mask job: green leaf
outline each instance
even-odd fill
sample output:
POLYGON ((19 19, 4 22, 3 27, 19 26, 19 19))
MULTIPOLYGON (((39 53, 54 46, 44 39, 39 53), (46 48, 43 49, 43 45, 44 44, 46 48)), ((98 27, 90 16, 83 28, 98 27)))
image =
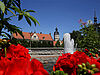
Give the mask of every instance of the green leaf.
POLYGON ((7 15, 7 11, 5 11, 6 16, 7 15))
POLYGON ((8 8, 11 6, 12 2, 12 0, 9 0, 7 4, 6 2, 8 8))
POLYGON ((25 12, 35 12, 36 14, 36 11, 32 10, 28 10, 25 12))
POLYGON ((29 17, 34 23, 36 27, 36 22, 40 25, 38 21, 32 16, 29 16, 29 17))
POLYGON ((15 6, 17 6, 13 3, 12 1, 12 5, 15 6))
POLYGON ((27 10, 28 9, 23 9, 23 11, 27 10))
POLYGON ((17 31, 23 38, 24 40, 24 37, 22 31, 21 32, 18 28, 17 31))
POLYGON ((3 36, 7 38, 9 37, 11 39, 11 36, 7 33, 3 31, 1 33, 7 34, 3 36), (6 36, 6 35, 8 35, 6 36), (9 36, 7 37, 7 36, 9 36))
POLYGON ((4 37, 8 38, 5 34, 1 34, 2 37, 4 37))
POLYGON ((21 12, 20 9, 15 6, 12 6, 12 9, 17 12, 20 13, 21 12))
POLYGON ((26 20, 31 27, 31 22, 27 16, 25 16, 26 20))
POLYGON ((51 75, 55 75, 55 72, 53 71, 49 74, 51 75))
POLYGON ((14 1, 14 2, 21 10, 20 6, 20 2, 14 1))
POLYGON ((30 13, 28 12, 24 12, 25 16, 30 16, 30 13))
POLYGON ((5 11, 5 7, 4 3, 0 1, 0 8, 4 14, 5 11))

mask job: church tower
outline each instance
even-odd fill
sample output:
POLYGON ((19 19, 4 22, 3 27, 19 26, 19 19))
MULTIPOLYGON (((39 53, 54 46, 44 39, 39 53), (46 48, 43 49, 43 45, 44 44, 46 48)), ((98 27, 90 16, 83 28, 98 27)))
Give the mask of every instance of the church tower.
POLYGON ((54 41, 60 40, 59 39, 59 34, 57 26, 54 33, 54 41))
POLYGON ((96 14, 96 10, 94 8, 94 24, 97 24, 97 19, 96 14))

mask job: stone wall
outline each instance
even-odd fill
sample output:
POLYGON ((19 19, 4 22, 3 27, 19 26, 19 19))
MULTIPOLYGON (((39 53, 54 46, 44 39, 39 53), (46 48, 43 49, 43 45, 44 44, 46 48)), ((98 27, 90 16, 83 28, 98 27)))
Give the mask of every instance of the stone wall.
POLYGON ((31 58, 36 58, 37 59, 43 63, 51 63, 52 61, 52 63, 56 62, 56 61, 61 54, 62 56, 62 54, 64 50, 64 48, 63 48, 57 47, 59 48, 30 48, 32 49, 28 48, 29 49, 29 53, 31 56, 31 58))

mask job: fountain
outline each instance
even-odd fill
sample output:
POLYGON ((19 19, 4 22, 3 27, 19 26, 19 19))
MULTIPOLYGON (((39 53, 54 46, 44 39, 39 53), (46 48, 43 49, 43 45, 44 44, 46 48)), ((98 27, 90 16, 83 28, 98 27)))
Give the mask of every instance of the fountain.
POLYGON ((70 34, 69 33, 65 33, 63 37, 64 37, 64 53, 69 53, 73 54, 74 52, 74 39, 72 39, 70 38, 70 34))

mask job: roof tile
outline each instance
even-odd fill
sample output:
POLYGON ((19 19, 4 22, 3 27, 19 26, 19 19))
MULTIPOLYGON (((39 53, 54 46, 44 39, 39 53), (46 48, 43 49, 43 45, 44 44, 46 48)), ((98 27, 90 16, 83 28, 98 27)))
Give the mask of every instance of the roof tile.
MULTIPOLYGON (((52 36, 49 34, 42 34, 36 33, 36 34, 39 38, 39 40, 46 40, 53 41, 52 36), (43 37, 44 37, 44 38, 43 39, 43 37)), ((24 39, 30 39, 30 33, 28 32, 22 32, 24 37, 24 39)), ((18 39, 23 39, 21 35, 17 33, 17 36, 15 33, 11 35, 14 35, 12 36, 18 39)), ((33 32, 32 35, 34 34, 33 32)))

